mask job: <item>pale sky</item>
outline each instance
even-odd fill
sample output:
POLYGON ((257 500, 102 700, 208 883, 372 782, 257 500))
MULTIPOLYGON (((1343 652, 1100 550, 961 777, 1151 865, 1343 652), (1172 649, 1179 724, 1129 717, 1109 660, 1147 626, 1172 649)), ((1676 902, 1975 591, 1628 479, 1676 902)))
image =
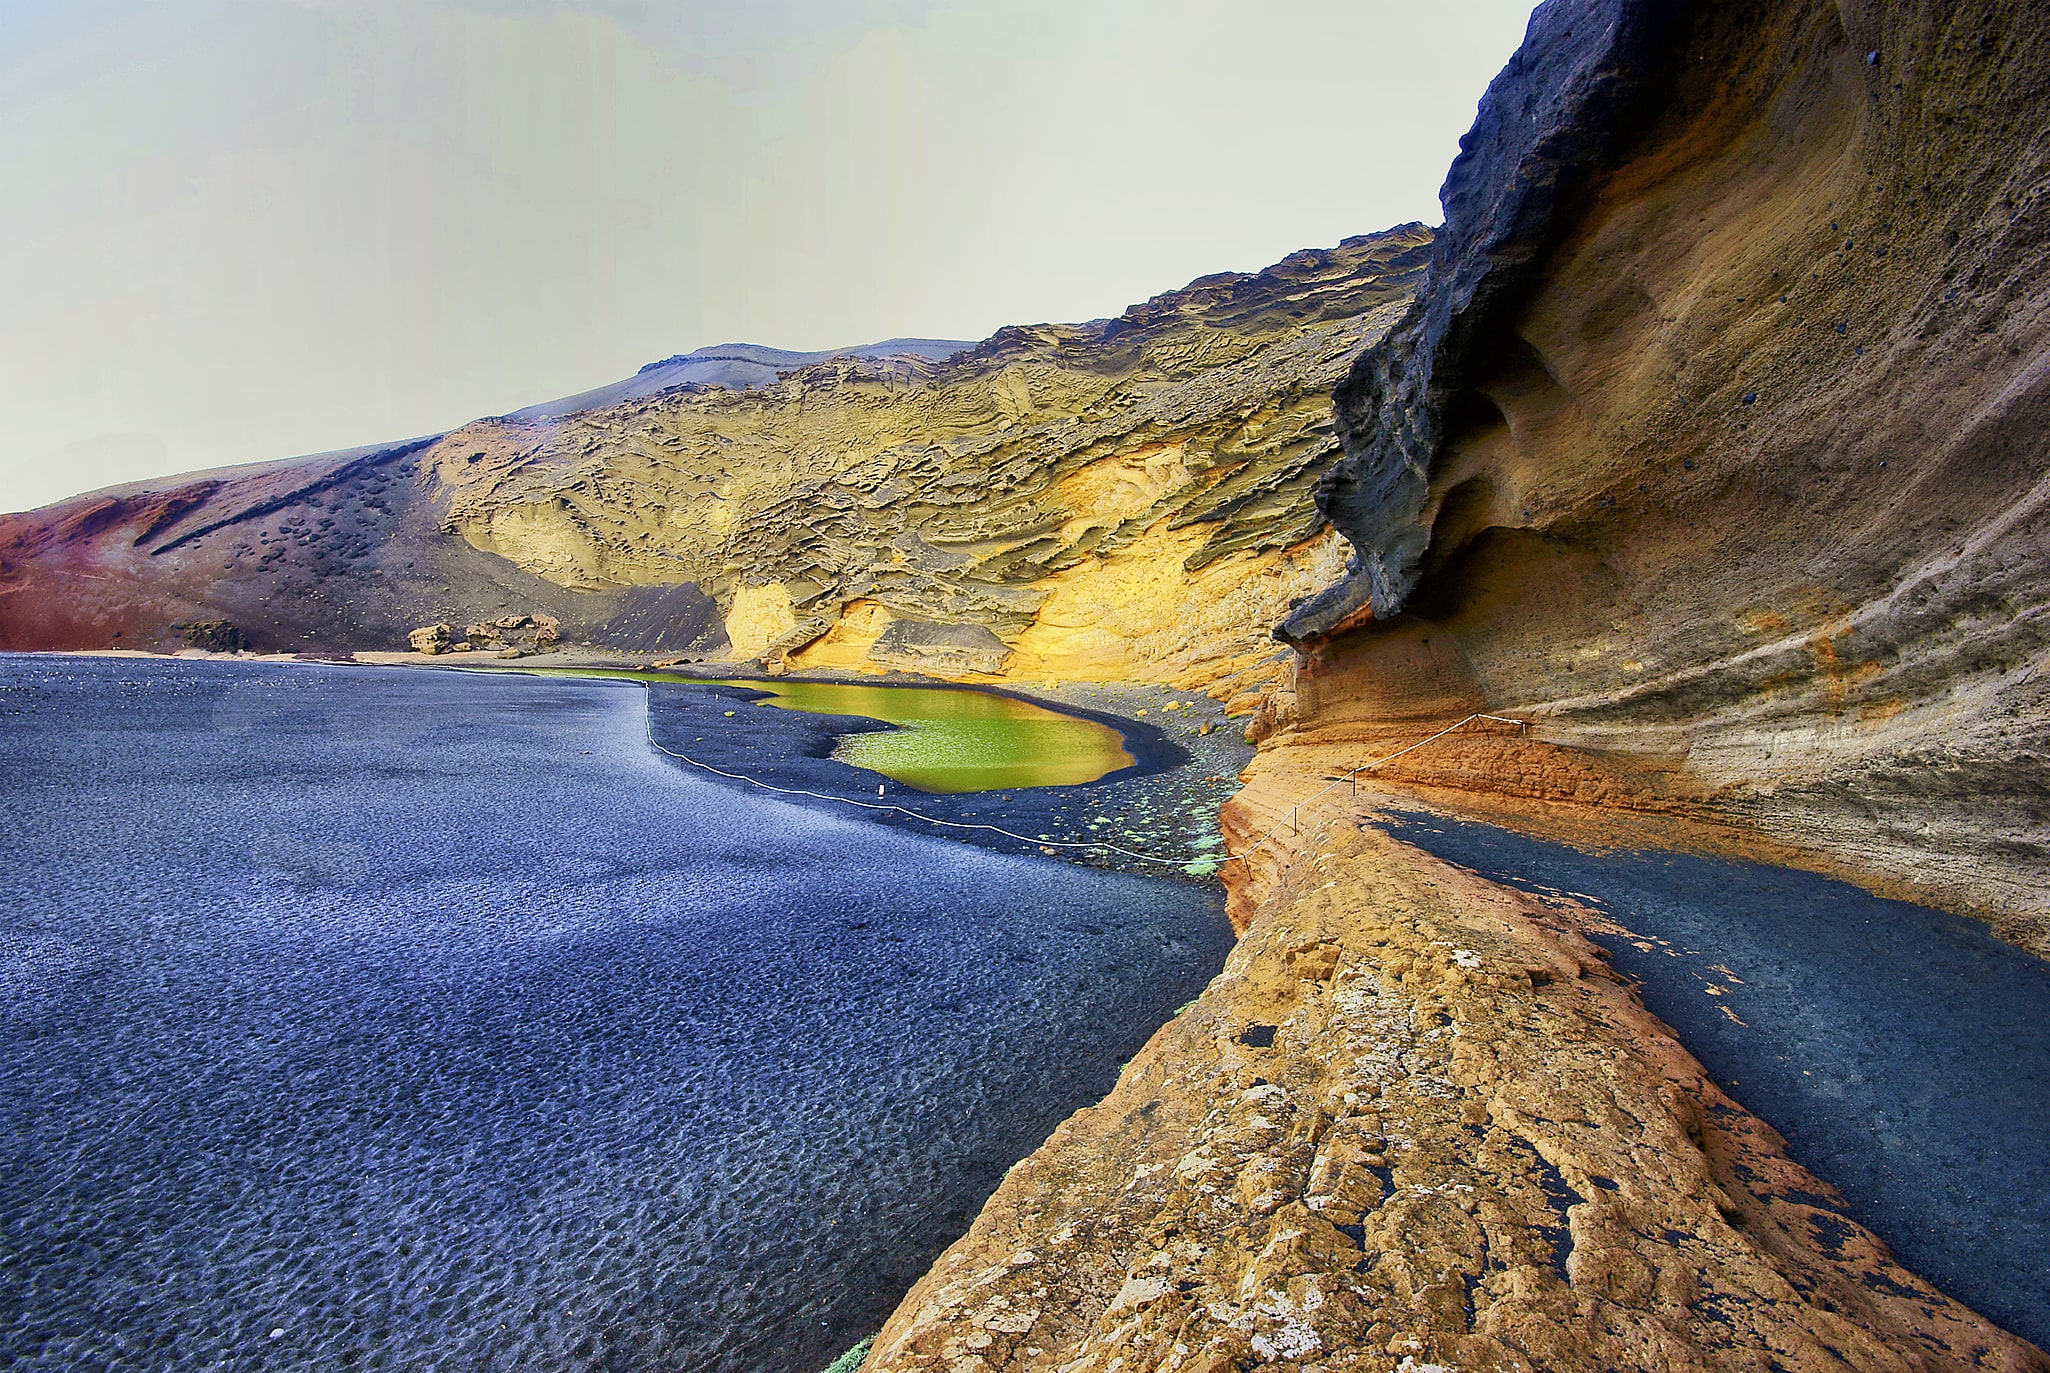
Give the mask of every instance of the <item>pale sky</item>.
POLYGON ((1522 38, 1526 0, 350 0, 0 0, 0 510, 18 510, 113 482, 430 433, 631 375, 645 361, 724 341, 813 350, 903 335, 980 339, 1003 324, 1094 319, 1211 271, 1258 269, 1291 251, 1409 220, 1439 221, 1436 192, 1484 87, 1522 38))

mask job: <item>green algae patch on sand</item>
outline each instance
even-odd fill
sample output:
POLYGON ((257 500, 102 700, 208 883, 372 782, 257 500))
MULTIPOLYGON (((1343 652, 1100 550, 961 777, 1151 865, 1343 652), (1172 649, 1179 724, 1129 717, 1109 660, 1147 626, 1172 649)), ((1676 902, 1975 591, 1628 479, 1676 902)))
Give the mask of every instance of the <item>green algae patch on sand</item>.
POLYGON ((882 775, 926 793, 957 794, 1085 784, 1135 763, 1116 728, 995 692, 971 689, 809 681, 793 679, 711 679, 670 672, 599 668, 493 668, 483 670, 743 688, 765 694, 756 704, 814 714, 864 717, 897 726, 890 731, 843 735, 831 755, 838 761, 882 775))
POLYGON ((822 1373, 856 1373, 865 1361, 873 1342, 872 1337, 862 1341, 844 1353, 825 1369, 822 1373))
POLYGON ((843 736, 832 755, 837 760, 893 779, 923 792, 947 794, 1089 783, 1135 762, 1115 728, 1001 694, 972 690, 777 680, 725 682, 771 693, 761 704, 819 714, 850 715, 882 720, 898 727, 892 731, 843 736))

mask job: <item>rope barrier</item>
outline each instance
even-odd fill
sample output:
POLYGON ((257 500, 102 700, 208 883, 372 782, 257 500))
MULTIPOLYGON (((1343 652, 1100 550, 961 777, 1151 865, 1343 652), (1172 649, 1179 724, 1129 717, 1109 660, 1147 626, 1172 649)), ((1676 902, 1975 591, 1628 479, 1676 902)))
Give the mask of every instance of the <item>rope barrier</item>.
MULTIPOLYGON (((1146 863, 1184 868, 1201 863, 1244 862, 1282 829, 1279 823, 1238 854, 1192 853, 1183 857, 1162 857, 1099 841, 1060 841, 1025 835, 990 824, 952 821, 893 804, 867 802, 860 799, 777 785, 745 774, 724 770, 663 745, 655 736, 652 708, 646 711, 646 734, 651 748, 698 769, 774 793, 838 803, 870 811, 895 813, 939 827, 995 833, 1037 847, 1109 851, 1146 863)), ((1412 745, 1380 759, 1360 764, 1293 808, 1292 817, 1299 813, 1301 805, 1316 801, 1340 785, 1353 781, 1360 773, 1380 767, 1436 741, 1473 722, 1482 720, 1516 725, 1527 734, 1528 721, 1477 712, 1412 745)))

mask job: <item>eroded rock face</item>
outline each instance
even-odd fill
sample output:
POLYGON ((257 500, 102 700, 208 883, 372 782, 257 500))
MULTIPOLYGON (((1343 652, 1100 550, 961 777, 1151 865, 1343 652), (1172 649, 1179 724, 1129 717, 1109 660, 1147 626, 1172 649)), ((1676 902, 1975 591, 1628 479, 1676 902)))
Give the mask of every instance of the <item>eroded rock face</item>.
POLYGON ((902 667, 925 671, 1165 680, 1230 696, 1267 682, 1278 669, 1265 626, 1340 570, 1339 543, 1312 506, 1311 487, 1338 450, 1330 389, 1358 349, 1400 314, 1427 261, 1430 232, 1417 225, 1293 255, 1262 273, 1211 276, 1101 322, 1009 329, 966 349, 914 339, 829 357, 730 347, 660 363, 630 382, 413 443, 120 488, 0 521, 0 647, 157 647, 170 623, 218 615, 247 626, 256 648, 394 648, 421 623, 477 624, 528 606, 558 618, 564 639, 601 648, 746 659, 789 670, 902 667), (938 655, 906 647, 922 626, 942 626, 977 649, 938 655), (896 621, 910 625, 868 656, 896 621))
POLYGON ((257 652, 396 650, 423 624, 462 625, 515 612, 547 615, 558 621, 564 637, 635 651, 722 652, 727 642, 713 602, 692 584, 575 591, 547 582, 442 532, 437 493, 419 463, 418 441, 116 487, 25 514, 0 516, 0 650, 91 649, 113 646, 169 652, 181 647, 180 624, 229 620, 257 652))
POLYGON ((1448 221, 1419 301, 1338 392, 1346 452, 1318 499, 1354 550, 1345 574, 1286 620, 1299 671, 1254 720, 1264 750, 1226 816, 1232 851, 1278 836, 1230 872, 1242 942, 1221 978, 1134 1060, 1108 1101, 1073 1118, 1008 1178, 976 1224, 905 1300, 868 1369, 1363 1369, 2044 1367, 2042 1355, 1906 1274, 1640 1007, 1566 915, 1358 829, 1328 780, 1479 710, 1537 720, 1535 729, 1486 721, 1388 765, 1376 779, 1543 813, 1596 838, 1707 819, 1740 850, 1835 863, 1915 898, 1983 914, 2020 943, 2045 944, 2045 527, 2043 218, 2050 14, 2030 5, 1554 0, 1489 95, 1445 191, 1448 221))
MULTIPOLYGON (((1493 85, 1444 191, 1448 218, 1423 295, 1402 322, 1354 367, 1338 394, 1346 453, 1320 491, 1320 506, 1354 546, 1352 573, 1290 617, 1281 631, 1305 651, 1299 683, 1307 734, 1395 740, 1484 707, 1544 721, 1538 738, 1579 750, 1563 801, 1601 773, 1602 803, 1677 807, 1746 824, 1995 923, 2011 939, 2050 952, 2050 560, 2050 362, 2042 116, 2050 90, 2050 11, 2037 4, 1753 0, 1717 6, 1578 0, 1542 7, 1525 49, 1493 85)), ((1527 789, 1535 772, 1507 755, 1471 782, 1527 789)))
POLYGON ((245 651, 249 648, 248 637, 236 626, 227 620, 212 619, 172 626, 187 648, 212 653, 233 653, 245 651))
POLYGON ((1007 329, 954 357, 843 358, 790 371, 774 384, 743 390, 690 387, 560 419, 481 421, 442 440, 425 457, 447 501, 447 526, 471 544, 563 586, 596 588, 690 580, 717 599, 734 653, 807 669, 865 663, 946 672, 1161 677, 1228 690, 1274 672, 1263 626, 1337 569, 1309 491, 1337 447, 1327 392, 1357 350, 1399 313, 1426 258, 1428 231, 1413 226, 1294 256, 1260 274, 1213 276, 1097 324, 1007 329), (958 641, 943 655, 929 651, 942 631, 958 641))
POLYGON ((1788 1370, 2043 1369, 2041 1356, 1898 1267, 1875 1238, 1840 1213, 1827 1187, 1786 1159, 1774 1134, 1722 1094, 1554 908, 1490 885, 1369 831, 1334 804, 1300 816, 1304 835, 1218 980, 1135 1058, 1106 1102, 1074 1116, 1007 1178, 971 1229, 915 1288, 877 1340, 867 1370, 1148 1370, 1213 1373, 1257 1367, 1366 1371, 1781 1367, 1788 1370))

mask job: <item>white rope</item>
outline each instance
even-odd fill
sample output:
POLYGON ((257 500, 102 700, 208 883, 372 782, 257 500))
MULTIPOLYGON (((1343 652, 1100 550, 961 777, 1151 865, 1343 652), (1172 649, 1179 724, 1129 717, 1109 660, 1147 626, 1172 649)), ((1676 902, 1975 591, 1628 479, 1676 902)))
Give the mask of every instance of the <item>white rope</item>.
MULTIPOLYGON (((798 788, 784 787, 743 774, 724 770, 663 745, 655 737, 651 696, 645 718, 648 742, 655 750, 706 772, 781 795, 798 796, 847 805, 871 811, 897 813, 935 826, 1000 834, 1026 844, 1049 848, 1096 850, 1114 852, 1139 861, 1165 866, 1187 867, 1200 863, 1244 862, 1282 828, 1278 823, 1256 842, 1235 855, 1194 852, 1184 857, 1159 857, 1100 841, 1060 841, 1024 835, 991 824, 950 821, 894 804, 877 803, 798 788)), ((1364 763, 1335 779, 1331 784, 1295 807, 1291 815, 1298 813, 1302 804, 1313 802, 1367 770, 1377 768, 1428 745, 1479 719, 1515 725, 1527 733, 1528 721, 1475 712, 1424 740, 1385 757, 1364 763)))

